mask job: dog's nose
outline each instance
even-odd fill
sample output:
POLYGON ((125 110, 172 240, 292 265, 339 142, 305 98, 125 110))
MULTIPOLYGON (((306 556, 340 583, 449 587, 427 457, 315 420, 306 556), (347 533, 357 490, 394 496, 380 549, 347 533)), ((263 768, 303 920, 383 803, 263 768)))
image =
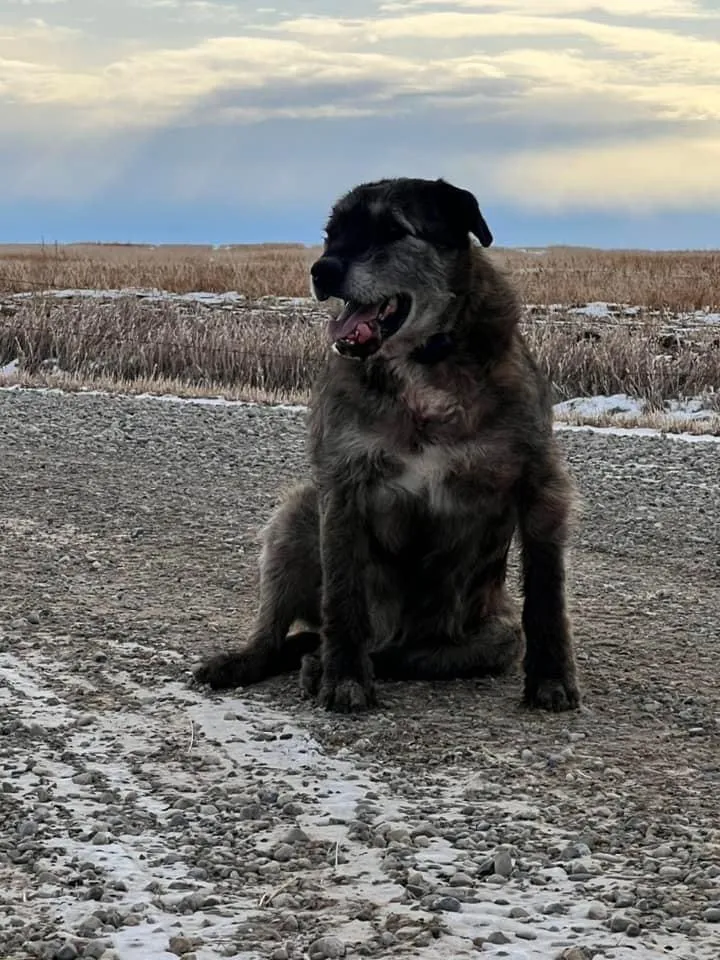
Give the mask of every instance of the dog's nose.
POLYGON ((318 298, 322 300, 332 296, 341 296, 341 288, 344 275, 344 264, 338 257, 324 256, 311 265, 311 275, 315 292, 318 298))

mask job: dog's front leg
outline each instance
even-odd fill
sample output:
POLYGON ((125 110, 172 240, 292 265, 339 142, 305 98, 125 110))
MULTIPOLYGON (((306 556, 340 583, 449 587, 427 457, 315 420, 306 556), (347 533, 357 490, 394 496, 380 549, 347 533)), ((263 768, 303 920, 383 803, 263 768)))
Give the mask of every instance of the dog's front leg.
POLYGON ((520 489, 518 509, 522 549, 524 596, 523 622, 526 644, 524 701, 530 706, 559 711, 575 708, 579 705, 580 696, 576 680, 572 634, 566 611, 565 592, 565 562, 564 557, 568 514, 572 499, 572 488, 568 476, 552 450, 544 462, 533 464, 528 470, 520 489))
POLYGON ((349 492, 332 490, 324 499, 321 514, 321 550, 323 583, 322 606, 322 674, 318 695, 319 702, 328 709, 340 712, 352 712, 366 709, 376 703, 372 666, 367 648, 369 629, 365 576, 367 557, 367 536, 360 517, 349 492))

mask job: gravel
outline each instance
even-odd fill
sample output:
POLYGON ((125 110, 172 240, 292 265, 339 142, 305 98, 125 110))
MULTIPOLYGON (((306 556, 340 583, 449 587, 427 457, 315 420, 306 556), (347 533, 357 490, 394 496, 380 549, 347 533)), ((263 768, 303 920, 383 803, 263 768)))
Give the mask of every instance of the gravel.
POLYGON ((569 588, 585 702, 577 715, 527 714, 519 705, 520 676, 481 682, 383 685, 381 708, 365 716, 339 719, 301 700, 295 676, 278 678, 248 691, 213 696, 188 684, 189 668, 198 657, 245 635, 256 603, 256 532, 288 483, 304 473, 304 414, 292 409, 193 404, 28 391, 0 391, 0 805, 0 955, 3 959, 96 957, 105 960, 342 957, 506 957, 515 960, 672 957, 715 960, 720 953, 720 831, 716 800, 720 786, 717 601, 720 574, 716 519, 720 512, 717 444, 563 431, 559 434, 584 500, 570 558, 569 588))

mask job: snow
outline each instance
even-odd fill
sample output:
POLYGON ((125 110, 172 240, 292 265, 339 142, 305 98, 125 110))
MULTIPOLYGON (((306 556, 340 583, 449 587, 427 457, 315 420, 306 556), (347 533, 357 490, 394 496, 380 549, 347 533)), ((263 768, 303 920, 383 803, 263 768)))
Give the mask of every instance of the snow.
MULTIPOLYGON (((650 411, 646 401, 623 394, 573 398, 554 405, 554 414, 557 420, 561 420, 571 415, 585 417, 603 417, 624 416, 641 417, 650 411)), ((666 402, 664 411, 659 411, 659 415, 671 420, 705 420, 717 415, 705 405, 703 398, 674 399, 666 402)))
POLYGON ((561 419, 570 414, 589 417, 596 416, 623 414, 641 415, 645 409, 645 403, 638 399, 630 397, 624 394, 616 394, 608 396, 579 397, 560 402, 554 406, 555 417, 561 419))
POLYGON ((591 425, 573 425, 560 423, 555 426, 556 431, 569 431, 578 432, 582 431, 598 433, 608 436, 609 435, 631 439, 663 439, 696 443, 697 442, 720 443, 720 436, 709 434, 695 434, 684 432, 663 431, 659 429, 638 427, 602 427, 591 425))
POLYGON ((7 299, 24 300, 42 298, 63 300, 72 299, 111 300, 133 298, 143 299, 153 302, 173 302, 198 303, 207 306, 220 306, 242 304, 247 302, 246 296, 236 291, 217 293, 202 291, 197 291, 179 294, 155 288, 98 289, 90 288, 67 288, 17 293, 7 299))

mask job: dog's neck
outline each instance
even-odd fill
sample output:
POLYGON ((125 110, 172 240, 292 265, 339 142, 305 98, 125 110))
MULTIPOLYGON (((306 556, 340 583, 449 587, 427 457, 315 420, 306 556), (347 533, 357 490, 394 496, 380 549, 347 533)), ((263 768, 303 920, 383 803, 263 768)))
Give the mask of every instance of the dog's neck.
POLYGON ((436 364, 446 359, 455 349, 455 341, 451 334, 446 332, 441 332, 433 335, 426 340, 424 344, 414 349, 410 354, 410 359, 419 364, 428 366, 436 364))

